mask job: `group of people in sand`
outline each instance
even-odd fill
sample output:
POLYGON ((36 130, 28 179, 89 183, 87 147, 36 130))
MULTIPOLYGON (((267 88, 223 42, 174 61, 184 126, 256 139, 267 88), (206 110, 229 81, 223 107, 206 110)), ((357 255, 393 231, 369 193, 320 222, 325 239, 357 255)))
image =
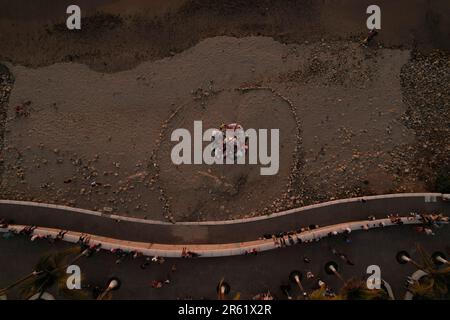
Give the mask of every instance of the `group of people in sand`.
POLYGON ((240 124, 236 123, 229 124, 222 124, 219 129, 215 129, 212 133, 212 140, 214 144, 213 152, 216 159, 236 159, 245 156, 246 151, 248 148, 248 138, 244 136, 244 129, 240 124))

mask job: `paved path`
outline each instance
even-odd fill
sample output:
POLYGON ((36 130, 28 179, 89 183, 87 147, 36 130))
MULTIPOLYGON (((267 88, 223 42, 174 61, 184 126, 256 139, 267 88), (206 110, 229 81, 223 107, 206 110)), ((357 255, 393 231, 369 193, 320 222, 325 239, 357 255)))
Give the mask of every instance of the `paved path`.
MULTIPOLYGON (((196 259, 174 259, 168 258, 164 264, 153 263, 144 270, 139 267, 144 261, 144 257, 136 259, 127 259, 119 264, 114 263, 117 257, 105 251, 100 251, 89 258, 80 260, 79 265, 85 277, 83 284, 89 283, 104 285, 109 277, 118 276, 122 281, 122 288, 114 294, 114 299, 175 299, 179 297, 186 297, 216 299, 215 287, 223 276, 231 286, 231 296, 241 291, 243 299, 250 298, 255 294, 269 290, 279 297, 283 297, 279 287, 280 283, 287 283, 289 274, 293 270, 299 270, 303 272, 312 271, 316 276, 315 280, 304 280, 303 286, 310 292, 320 278, 336 290, 342 286, 337 278, 326 274, 324 270, 325 263, 331 260, 336 261, 344 278, 357 277, 367 277, 366 269, 370 265, 380 265, 382 278, 390 283, 398 300, 403 298, 405 293, 404 284, 407 276, 411 275, 416 269, 411 265, 399 265, 394 258, 399 250, 407 250, 413 259, 420 260, 420 255, 417 251, 416 244, 422 245, 430 254, 439 250, 450 257, 450 226, 445 226, 441 229, 437 229, 435 237, 415 232, 413 226, 404 225, 380 229, 375 229, 368 232, 356 232, 351 234, 352 243, 347 243, 340 237, 330 237, 319 242, 305 243, 299 245, 263 252, 257 255, 238 256, 196 259), (178 270, 172 274, 171 284, 159 289, 153 289, 150 285, 152 280, 165 280, 174 263, 178 270), (346 254, 356 264, 350 267, 330 252, 330 246, 346 254), (312 261, 306 264, 303 260, 304 255, 312 261)), ((29 273, 42 255, 51 250, 60 250, 74 245, 63 242, 51 244, 44 240, 29 241, 29 237, 16 237, 7 240, 0 238, 0 288, 7 285, 29 273)), ((299 290, 293 286, 292 295, 299 295, 299 290)))
MULTIPOLYGON (((237 243, 211 244, 171 244, 149 243, 124 240, 66 230, 62 239, 64 242, 78 243, 82 236, 85 238, 88 245, 100 245, 102 250, 109 250, 118 249, 128 252, 139 252, 143 255, 148 256, 155 256, 175 258, 185 257, 183 253, 194 252, 203 258, 208 257, 220 257, 238 255, 243 255, 253 252, 261 252, 302 243, 314 242, 327 238, 331 235, 338 236, 348 232, 358 231, 374 229, 382 227, 397 226, 398 224, 387 218, 384 219, 356 221, 322 227, 294 234, 277 238, 255 240, 237 243)), ((60 234, 60 230, 56 229, 37 226, 29 235, 33 239, 34 237, 43 238, 50 237, 54 239, 60 234)), ((5 229, 0 228, 0 233, 7 233, 20 234, 20 232, 31 226, 17 225, 10 225, 5 229)), ((412 217, 411 216, 399 218, 402 224, 422 224, 423 221, 420 216, 412 217)))
POLYGON ((316 224, 323 226, 342 223, 350 221, 365 220, 369 215, 373 215, 377 218, 384 218, 388 214, 395 214, 406 215, 411 212, 426 213, 437 211, 446 215, 450 215, 450 203, 442 201, 442 194, 401 194, 378 196, 340 200, 294 209, 273 215, 256 218, 221 222, 181 223, 172 224, 163 222, 127 218, 67 207, 15 201, 0 200, 0 218, 13 219, 13 223, 71 230, 125 240, 174 244, 188 243, 193 244, 202 244, 227 243, 249 241, 257 239, 263 235, 293 230, 297 230, 301 227, 316 224))

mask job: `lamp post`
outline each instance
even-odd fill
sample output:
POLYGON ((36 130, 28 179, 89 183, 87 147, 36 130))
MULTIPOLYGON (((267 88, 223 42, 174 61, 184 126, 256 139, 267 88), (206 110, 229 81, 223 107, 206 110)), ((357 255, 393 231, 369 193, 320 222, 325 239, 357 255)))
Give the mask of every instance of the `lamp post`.
POLYGON ((121 281, 117 278, 115 277, 113 277, 108 280, 108 284, 105 290, 101 293, 97 299, 98 300, 103 300, 106 296, 106 295, 112 291, 115 291, 119 289, 121 285, 121 281))
POLYGON ((287 296, 288 300, 292 300, 292 297, 290 295, 291 286, 288 284, 284 284, 280 286, 281 291, 287 296))
POLYGON ((396 256, 396 258, 397 262, 401 264, 405 264, 409 263, 414 265, 415 267, 419 269, 423 269, 423 267, 419 265, 416 261, 414 261, 406 251, 399 251, 396 256))
POLYGON ((300 271, 296 270, 295 270, 291 272, 289 276, 290 281, 297 284, 301 291, 303 295, 306 295, 306 291, 305 291, 303 286, 301 282, 302 278, 302 274, 300 271))
POLYGON ((333 261, 330 261, 325 264, 325 272, 330 275, 334 275, 340 279, 344 284, 345 282, 345 281, 341 274, 337 271, 339 270, 338 265, 337 263, 333 261))
POLYGON ((222 279, 219 283, 216 289, 217 291, 219 301, 220 300, 224 300, 225 296, 229 293, 231 288, 229 284, 222 279))
POLYGON ((449 265, 450 263, 446 258, 444 254, 441 252, 437 252, 439 251, 432 253, 432 258, 433 262, 437 265, 441 265, 445 264, 449 265))

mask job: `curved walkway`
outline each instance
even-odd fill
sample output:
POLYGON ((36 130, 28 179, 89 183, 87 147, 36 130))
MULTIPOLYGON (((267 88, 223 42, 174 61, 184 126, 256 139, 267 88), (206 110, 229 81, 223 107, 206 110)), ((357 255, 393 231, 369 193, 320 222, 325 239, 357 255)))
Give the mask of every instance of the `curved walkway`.
POLYGON ((227 221, 207 222, 181 222, 173 224, 163 222, 132 218, 63 206, 20 201, 0 200, 0 218, 11 220, 18 224, 25 225, 36 225, 49 228, 71 230, 107 237, 140 242, 175 244, 179 243, 200 244, 213 244, 252 241, 264 235, 296 230, 312 224, 323 226, 367 219, 370 214, 379 219, 384 218, 389 214, 407 215, 411 212, 429 213, 437 211, 446 215, 450 215, 450 203, 444 201, 441 193, 414 193, 412 194, 398 194, 364 197, 332 201, 308 206, 260 217, 227 221))
MULTIPOLYGON (((378 220, 370 220, 351 222, 334 225, 294 234, 290 237, 286 236, 280 238, 255 240, 237 243, 213 244, 170 244, 150 243, 121 240, 73 231, 67 231, 64 235, 62 240, 71 243, 77 243, 82 236, 89 246, 101 245, 101 249, 107 250, 118 249, 128 252, 139 252, 146 256, 153 256, 179 258, 184 256, 182 252, 192 252, 197 254, 201 257, 219 257, 240 255, 270 250, 282 247, 303 243, 318 241, 323 238, 355 231, 367 230, 380 227, 395 226, 399 223, 394 223, 389 219, 380 219, 378 220)), ((57 229, 41 227, 36 227, 29 236, 47 237, 56 238, 61 230, 57 229)), ((423 223, 420 216, 412 217, 401 217, 402 224, 419 224, 423 223)), ((0 230, 0 232, 10 232, 18 233, 28 226, 21 225, 11 225, 6 228, 0 230)))

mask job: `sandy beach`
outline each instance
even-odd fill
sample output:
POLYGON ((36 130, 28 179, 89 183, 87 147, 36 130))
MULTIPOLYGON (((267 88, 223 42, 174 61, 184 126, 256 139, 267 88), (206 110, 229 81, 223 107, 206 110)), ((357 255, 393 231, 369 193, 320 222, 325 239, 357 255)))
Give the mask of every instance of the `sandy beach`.
POLYGON ((27 200, 60 204, 149 219, 169 221, 223 220, 260 215, 333 199, 384 193, 436 191, 436 178, 450 168, 450 132, 449 93, 450 73, 448 32, 449 19, 441 14, 448 3, 416 1, 415 9, 397 19, 402 4, 381 1, 386 13, 382 32, 368 48, 359 44, 366 35, 364 8, 367 1, 322 5, 309 1, 289 1, 290 7, 272 1, 238 1, 230 2, 176 1, 146 5, 140 0, 126 7, 124 1, 105 1, 86 3, 86 16, 81 32, 70 33, 61 20, 59 6, 41 13, 17 1, 7 1, 0 17, 0 60, 5 67, 1 69, 2 136, 0 197, 4 199, 27 200), (191 129, 195 120, 202 120, 207 128, 237 121, 246 128, 280 128, 280 169, 276 176, 260 176, 258 166, 246 165, 241 166, 175 165, 170 161, 170 133, 177 128, 191 129), (346 22, 337 24, 344 16, 346 22))

